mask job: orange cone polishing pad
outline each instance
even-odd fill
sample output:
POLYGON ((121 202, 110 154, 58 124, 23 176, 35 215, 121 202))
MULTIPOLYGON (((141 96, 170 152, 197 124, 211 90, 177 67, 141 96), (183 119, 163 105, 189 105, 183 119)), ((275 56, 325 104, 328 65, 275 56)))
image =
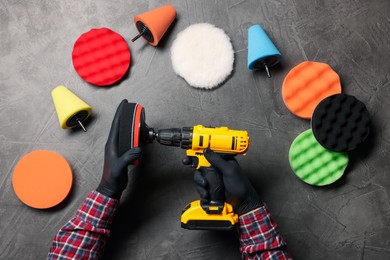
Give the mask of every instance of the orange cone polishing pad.
POLYGON ((115 32, 107 28, 102 28, 98 29, 93 29, 88 32, 81 35, 77 40, 74 45, 72 56, 73 66, 82 79, 92 84, 99 86, 108 86, 120 80, 125 75, 129 68, 130 64, 130 51, 126 42, 122 36, 115 32))
POLYGON ((17 164, 13 173, 12 182, 15 193, 22 202, 31 207, 39 209, 46 209, 55 206, 63 201, 69 193, 71 189, 73 178, 71 168, 66 160, 60 155, 54 152, 46 150, 38 150, 30 153, 24 156, 17 164))
POLYGON ((165 33, 176 17, 176 11, 174 7, 170 5, 166 5, 161 7, 135 16, 134 18, 134 22, 139 32, 137 36, 132 39, 133 42, 142 36, 150 45, 154 46, 158 45, 158 44, 165 33))

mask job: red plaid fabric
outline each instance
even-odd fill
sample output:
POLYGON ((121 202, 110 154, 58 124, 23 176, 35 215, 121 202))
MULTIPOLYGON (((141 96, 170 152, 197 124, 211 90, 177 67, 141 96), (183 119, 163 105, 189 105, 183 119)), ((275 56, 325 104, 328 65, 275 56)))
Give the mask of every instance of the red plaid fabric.
POLYGON ((264 205, 258 209, 247 214, 240 216, 239 220, 240 240, 240 249, 243 259, 269 259, 273 260, 280 259, 293 259, 286 249, 286 243, 279 233, 275 222, 270 214, 266 205, 264 205))
MULTIPOLYGON (((119 205, 119 201, 105 196, 96 191, 92 191, 70 221, 61 228, 55 237, 48 255, 48 259, 98 259, 102 254, 107 240, 110 234, 110 226, 115 212, 119 205)), ((264 206, 239 218, 240 230, 240 249, 243 259, 292 259, 286 249, 286 244, 283 239, 279 234, 276 224, 272 218, 266 206, 264 206)))
POLYGON ((61 228, 55 237, 48 255, 48 259, 96 259, 100 258, 107 240, 110 234, 109 228, 111 224, 115 212, 119 204, 119 201, 105 196, 93 190, 88 196, 82 205, 71 220, 61 228))

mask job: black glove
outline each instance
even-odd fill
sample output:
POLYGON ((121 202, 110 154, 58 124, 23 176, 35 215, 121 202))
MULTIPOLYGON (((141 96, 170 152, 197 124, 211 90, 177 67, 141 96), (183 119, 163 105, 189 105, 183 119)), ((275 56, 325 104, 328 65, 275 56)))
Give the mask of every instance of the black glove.
POLYGON ((96 191, 97 191, 109 197, 116 199, 120 199, 121 195, 123 191, 126 187, 128 182, 128 171, 127 167, 135 160, 140 157, 141 152, 141 148, 135 148, 131 149, 119 156, 118 152, 119 140, 118 142, 119 130, 119 125, 121 114, 123 110, 122 108, 125 103, 127 103, 127 100, 123 100, 118 107, 112 123, 111 129, 105 147, 104 163, 103 174, 101 181, 96 191))
MULTIPOLYGON (((264 205, 263 204, 257 193, 246 177, 241 172, 241 168, 235 159, 231 157, 224 158, 209 149, 205 149, 204 154, 206 158, 214 168, 215 167, 222 175, 222 177, 225 188, 225 192, 226 202, 232 205, 235 212, 240 216, 264 205)), ((195 182, 197 185, 197 190, 202 199, 209 199, 208 184, 203 172, 195 171, 194 178, 195 182)), ((188 157, 183 160, 183 163, 187 165, 192 164, 192 159, 188 157)))

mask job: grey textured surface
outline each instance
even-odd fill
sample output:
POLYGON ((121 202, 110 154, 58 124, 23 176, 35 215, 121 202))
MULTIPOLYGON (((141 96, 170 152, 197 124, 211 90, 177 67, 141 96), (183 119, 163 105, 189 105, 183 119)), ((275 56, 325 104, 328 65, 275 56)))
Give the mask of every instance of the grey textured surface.
MULTIPOLYGON (((256 0, 229 0, 223 1, 171 0, 178 13, 178 19, 160 46, 155 48, 140 40, 134 43, 129 42, 136 33, 132 20, 134 15, 162 5, 168 1, 48 1, 4 1, 0 2, 0 208, 0 259, 44 259, 55 233, 72 216, 89 192, 97 186, 102 172, 103 149, 116 105, 124 98, 140 103, 146 108, 148 124, 157 128, 200 124, 217 126, 226 125, 234 129, 247 129, 251 136, 251 147, 246 157, 239 158, 240 164, 270 208, 288 245, 289 250, 296 259, 390 259, 390 82, 390 0, 331 0, 327 1, 289 0, 260 1, 256 0), (294 138, 309 127, 309 122, 293 116, 282 103, 281 86, 286 73, 294 66, 304 60, 327 62, 340 75, 344 92, 355 96, 366 104, 372 119, 372 130, 369 138, 361 148, 350 155, 351 163, 343 179, 334 185, 321 188, 311 187, 297 179, 289 168, 288 149, 294 138), (209 92, 193 89, 175 75, 170 64, 169 48, 177 33, 196 22, 209 22, 225 30, 231 38, 235 51, 234 75, 220 88, 209 92), (46 210, 34 210, 21 203, 13 192, 11 180, 15 164, 25 154, 36 149, 50 149, 63 155, 72 165, 75 181, 69 199, 54 209, 46 210), (94 27, 108 27, 124 36, 131 48, 132 62, 129 77, 113 88, 97 88, 82 81, 74 71, 71 58, 73 44, 79 35, 94 27), (94 115, 88 125, 88 133, 60 129, 50 94, 51 90, 62 83, 94 107, 94 115), (284 56, 281 65, 272 70, 273 77, 269 80, 263 71, 253 73, 246 68, 247 52, 247 28, 254 23, 261 23, 284 56)), ((114 225, 112 238, 107 248, 106 259, 239 259, 238 241, 234 233, 202 232, 180 229, 179 218, 182 207, 187 203, 198 198, 192 179, 192 170, 180 164, 185 151, 155 144, 145 149, 144 165, 139 169, 138 184, 133 188, 134 196, 125 196, 114 225)))

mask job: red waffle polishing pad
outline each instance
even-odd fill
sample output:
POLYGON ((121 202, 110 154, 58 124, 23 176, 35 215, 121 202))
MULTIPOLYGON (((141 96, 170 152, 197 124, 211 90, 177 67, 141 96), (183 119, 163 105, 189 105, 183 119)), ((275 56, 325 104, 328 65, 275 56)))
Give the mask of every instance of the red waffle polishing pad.
POLYGON ((341 93, 341 85, 339 75, 327 64, 323 63, 306 61, 301 63, 290 70, 284 80, 282 90, 282 96, 285 104, 292 113, 301 118, 310 119, 316 106, 325 98, 331 95, 341 93))
POLYGON ((31 207, 39 209, 43 209, 50 208, 57 205, 65 199, 69 193, 71 189, 73 178, 71 168, 66 160, 60 155, 54 152, 46 150, 38 150, 30 153, 24 156, 17 164, 13 173, 12 182, 15 193, 22 202, 31 207))
POLYGON ((126 42, 122 36, 107 28, 102 28, 98 29, 93 29, 88 32, 81 35, 74 44, 72 55, 73 66, 82 79, 92 84, 99 86, 108 86, 120 80, 126 73, 130 65, 130 51, 126 42))

